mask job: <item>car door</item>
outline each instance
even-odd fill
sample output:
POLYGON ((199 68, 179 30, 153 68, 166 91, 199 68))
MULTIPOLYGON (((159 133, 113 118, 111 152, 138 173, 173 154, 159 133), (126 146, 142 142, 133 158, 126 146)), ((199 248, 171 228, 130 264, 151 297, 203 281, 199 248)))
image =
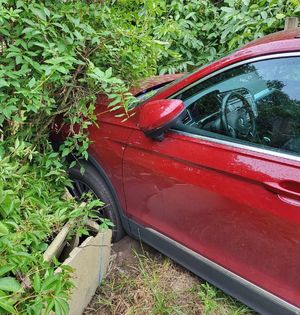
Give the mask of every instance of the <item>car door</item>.
POLYGON ((295 305, 300 306, 300 132, 300 57, 269 56, 257 61, 253 60, 231 67, 191 85, 173 96, 183 100, 187 109, 178 125, 165 135, 164 141, 159 142, 147 137, 139 129, 132 133, 124 155, 123 175, 128 217, 137 223, 157 231, 256 285, 295 305))

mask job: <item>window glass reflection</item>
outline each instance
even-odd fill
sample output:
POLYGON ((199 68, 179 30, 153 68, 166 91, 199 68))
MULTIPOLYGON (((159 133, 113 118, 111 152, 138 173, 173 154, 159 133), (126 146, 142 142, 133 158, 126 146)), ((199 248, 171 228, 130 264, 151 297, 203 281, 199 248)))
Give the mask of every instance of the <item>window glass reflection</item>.
POLYGON ((179 96, 184 102, 187 110, 177 128, 193 133, 198 134, 205 131, 207 135, 215 137, 230 137, 232 141, 245 142, 249 144, 299 155, 300 151, 300 57, 291 57, 266 60, 240 66, 217 75, 195 86, 184 92, 179 96))

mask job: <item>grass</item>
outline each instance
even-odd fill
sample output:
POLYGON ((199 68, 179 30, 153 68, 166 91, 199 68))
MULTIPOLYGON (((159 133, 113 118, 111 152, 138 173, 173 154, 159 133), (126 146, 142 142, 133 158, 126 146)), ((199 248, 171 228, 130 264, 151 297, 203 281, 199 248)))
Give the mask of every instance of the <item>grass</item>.
POLYGON ((133 252, 134 262, 122 268, 116 267, 111 271, 108 277, 99 288, 93 300, 85 312, 85 315, 167 315, 235 315, 241 314, 246 315, 256 314, 248 308, 211 285, 202 281, 197 277, 193 275, 185 269, 172 262, 171 260, 152 250, 148 251, 143 249, 141 253, 133 252))
POLYGON ((212 314, 228 314, 232 315, 247 314, 255 314, 250 309, 234 299, 230 297, 225 295, 221 290, 219 290, 208 283, 202 283, 198 289, 197 293, 203 305, 203 314, 207 315, 212 314))

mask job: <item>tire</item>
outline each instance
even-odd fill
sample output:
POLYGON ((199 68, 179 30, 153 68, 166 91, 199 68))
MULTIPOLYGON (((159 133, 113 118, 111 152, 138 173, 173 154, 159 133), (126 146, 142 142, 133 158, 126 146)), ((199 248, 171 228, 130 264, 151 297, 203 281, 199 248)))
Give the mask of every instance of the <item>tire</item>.
POLYGON ((99 210, 99 217, 104 217, 109 219, 113 223, 112 232, 112 242, 116 242, 120 240, 125 234, 118 211, 117 203, 104 179, 100 176, 96 169, 87 162, 83 161, 80 161, 80 164, 78 163, 73 167, 68 170, 69 176, 73 183, 73 187, 70 191, 73 196, 79 200, 81 198, 82 194, 90 191, 95 197, 105 203, 104 207, 99 210), (79 171, 81 167, 85 168, 83 174, 79 171))

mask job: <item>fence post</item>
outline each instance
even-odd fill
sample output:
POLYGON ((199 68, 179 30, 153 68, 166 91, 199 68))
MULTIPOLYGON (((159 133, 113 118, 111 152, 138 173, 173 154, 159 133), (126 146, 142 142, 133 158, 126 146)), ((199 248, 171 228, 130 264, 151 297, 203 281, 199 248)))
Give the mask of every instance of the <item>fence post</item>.
POLYGON ((298 17, 288 17, 285 19, 285 23, 284 30, 288 30, 298 28, 299 22, 298 17))

